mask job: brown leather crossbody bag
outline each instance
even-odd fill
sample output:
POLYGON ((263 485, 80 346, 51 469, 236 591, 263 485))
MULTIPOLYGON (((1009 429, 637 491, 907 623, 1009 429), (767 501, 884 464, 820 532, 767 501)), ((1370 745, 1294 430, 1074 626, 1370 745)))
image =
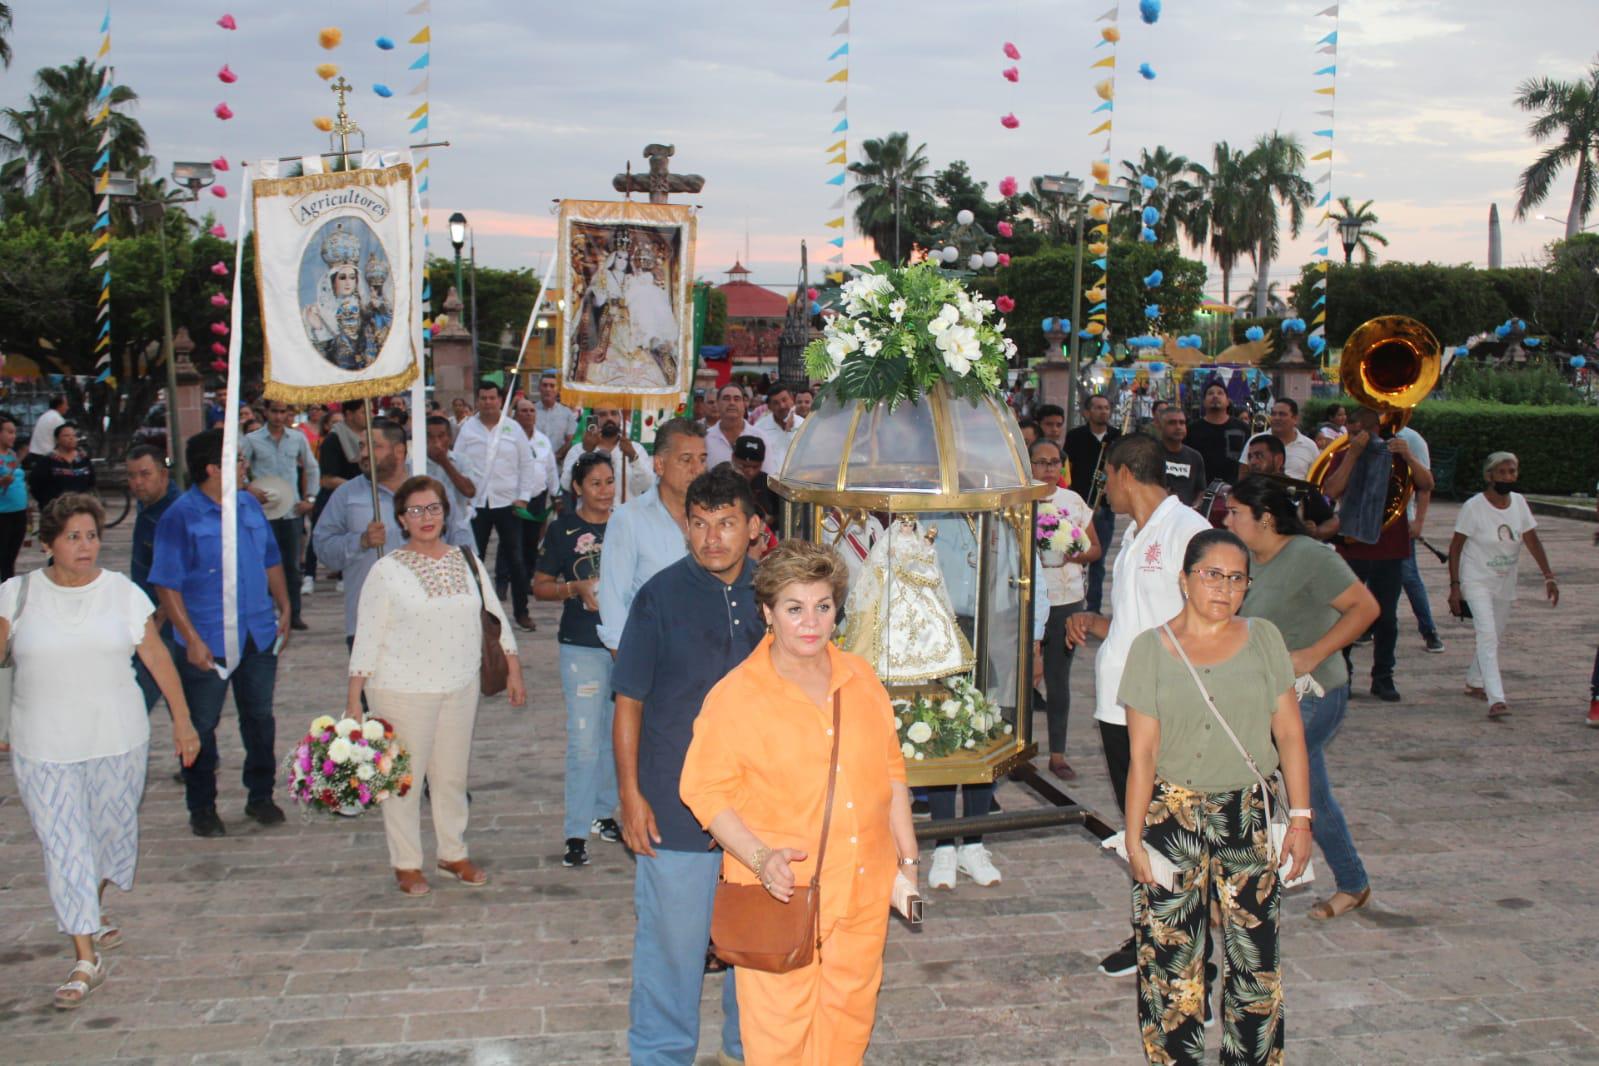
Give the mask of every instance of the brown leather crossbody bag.
POLYGON ((821 940, 820 907, 820 877, 824 864, 836 783, 841 731, 841 696, 835 691, 833 705, 833 745, 827 767, 828 779, 823 824, 815 867, 808 886, 795 892, 786 904, 773 897, 762 884, 749 885, 735 884, 723 880, 718 883, 714 903, 711 936, 716 955, 731 966, 783 974, 809 965, 820 956, 821 940))

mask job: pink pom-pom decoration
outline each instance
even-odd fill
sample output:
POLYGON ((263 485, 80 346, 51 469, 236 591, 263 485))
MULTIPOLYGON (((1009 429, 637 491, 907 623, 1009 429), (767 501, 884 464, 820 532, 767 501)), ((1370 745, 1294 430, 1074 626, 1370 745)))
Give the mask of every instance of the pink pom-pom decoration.
POLYGON ((212 294, 209 298, 209 302, 213 307, 222 308, 227 308, 230 303, 229 298, 221 292, 212 294))
POLYGON ((217 105, 214 109, 214 113, 217 118, 224 121, 229 120, 234 117, 234 113, 225 101, 217 105))
POLYGON ((1013 236, 1014 230, 1012 224, 1006 221, 1001 221, 997 223, 997 231, 1000 236, 1008 238, 1013 236))
POLYGON ((220 356, 225 356, 228 352, 227 347, 219 342, 213 342, 210 347, 213 353, 220 356))
POLYGON ((1009 267, 1011 263, 1011 256, 1007 253, 998 253, 997 258, 999 267, 1009 267))
POLYGON ((225 14, 218 19, 216 24, 221 28, 225 30, 232 31, 237 29, 237 25, 234 17, 230 14, 225 14))
POLYGON ((1000 118, 1001 125, 1008 129, 1015 129, 1019 127, 1020 123, 1018 118, 1012 113, 1008 113, 1000 118))
POLYGON ((1006 57, 1012 60, 1018 60, 1022 57, 1019 50, 1012 42, 1005 42, 1003 46, 1003 51, 1006 57))
POLYGON ((819 296, 818 290, 814 288, 807 288, 807 299, 811 301, 817 300, 819 296))
POLYGON ((224 277, 229 275, 230 270, 226 263, 222 261, 217 261, 210 266, 210 270, 215 276, 224 277))
POLYGON ((228 196, 225 187, 219 184, 214 184, 209 188, 213 196, 220 199, 224 199, 228 196))
POLYGON ((211 161, 211 164, 215 170, 222 172, 226 172, 230 170, 230 165, 225 157, 219 156, 211 161))
POLYGON ((1003 77, 1008 81, 1014 83, 1019 81, 1019 69, 1014 66, 1005 69, 1001 72, 1003 77))
POLYGON ((226 362, 220 359, 213 361, 210 368, 214 371, 219 372, 226 372, 228 368, 226 362))
POLYGON ((218 70, 216 77, 224 84, 233 84, 238 80, 236 74, 230 70, 229 65, 225 64, 218 70))
POLYGON ((1015 309, 1015 301, 1007 295, 1000 295, 995 302, 995 306, 998 311, 1003 314, 1011 314, 1015 309))
POLYGON ((1001 196, 1008 198, 1016 195, 1018 188, 1017 180, 1012 176, 1006 176, 999 181, 998 188, 1001 196))
POLYGON ((214 322, 210 324, 210 330, 215 336, 224 337, 230 332, 228 325, 221 322, 214 322))
POLYGON ((225 239, 228 235, 225 227, 222 223, 217 223, 210 228, 209 233, 214 237, 221 239, 225 239))

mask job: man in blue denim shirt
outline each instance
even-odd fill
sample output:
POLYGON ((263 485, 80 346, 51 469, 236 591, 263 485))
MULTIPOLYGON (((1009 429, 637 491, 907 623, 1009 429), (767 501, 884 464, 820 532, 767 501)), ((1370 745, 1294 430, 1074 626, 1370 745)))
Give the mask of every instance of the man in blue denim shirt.
POLYGON ((211 429, 192 436, 186 444, 187 467, 198 482, 169 506, 157 526, 154 557, 148 578, 185 654, 175 660, 193 722, 201 740, 200 756, 183 772, 191 827, 196 836, 215 837, 227 832, 215 809, 217 753, 215 733, 230 682, 233 688, 245 753, 242 777, 249 797, 244 813, 264 826, 283 822, 284 814, 272 799, 276 770, 273 706, 278 642, 287 637, 291 613, 278 547, 260 505, 246 492, 237 493, 236 591, 241 658, 225 678, 219 670, 217 657, 224 654, 222 564, 222 429, 211 429))
MULTIPOLYGON (((636 856, 635 895, 636 923, 630 1003, 629 1053, 634 1066, 688 1065, 695 1061, 705 954, 722 854, 679 797, 679 781, 697 715, 708 691, 757 646, 765 631, 753 592, 754 563, 747 558, 748 546, 761 527, 747 481, 729 469, 702 474, 689 487, 685 497, 690 555, 649 578, 632 601, 611 677, 617 704, 613 732, 624 840, 636 856)), ((743 1060, 732 970, 723 986, 723 1057, 743 1060)))

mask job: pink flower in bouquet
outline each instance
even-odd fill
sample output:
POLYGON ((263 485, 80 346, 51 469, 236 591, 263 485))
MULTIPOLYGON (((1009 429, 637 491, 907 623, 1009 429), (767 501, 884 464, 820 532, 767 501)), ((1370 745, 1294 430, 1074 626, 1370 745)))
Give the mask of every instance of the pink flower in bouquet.
POLYGON ((377 791, 374 798, 377 802, 381 803, 387 800, 390 796, 390 792, 386 789, 377 791))
POLYGON ((378 759, 378 771, 385 774, 391 773, 393 766, 393 758, 391 754, 386 753, 378 759))
POLYGON ((326 730, 322 735, 320 740, 324 743, 330 743, 334 738, 334 733, 330 730, 326 730))
POLYGON ((362 805, 367 805, 371 803, 372 799, 372 793, 365 784, 361 784, 357 791, 359 799, 362 805))
POLYGON ((323 777, 330 777, 336 773, 337 769, 337 765, 330 759, 325 759, 322 764, 321 770, 323 777))
POLYGON ((996 309, 1002 314, 1008 314, 1014 311, 1016 306, 1015 301, 1007 295, 1001 295, 995 301, 996 309))

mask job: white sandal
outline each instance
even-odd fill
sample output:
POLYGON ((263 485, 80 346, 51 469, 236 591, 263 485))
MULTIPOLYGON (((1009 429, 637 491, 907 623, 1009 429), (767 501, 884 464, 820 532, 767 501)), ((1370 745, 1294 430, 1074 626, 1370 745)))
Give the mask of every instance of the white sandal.
POLYGON ((100 928, 91 936, 97 950, 102 951, 114 950, 122 945, 123 937, 119 926, 106 914, 102 911, 100 928))
POLYGON ((61 1010, 74 1010, 81 1006, 84 1001, 93 990, 103 984, 107 976, 106 969, 100 957, 97 953, 94 962, 78 959, 71 972, 74 977, 55 989, 54 1006, 61 1010), (86 979, 78 979, 75 975, 83 973, 86 979))

